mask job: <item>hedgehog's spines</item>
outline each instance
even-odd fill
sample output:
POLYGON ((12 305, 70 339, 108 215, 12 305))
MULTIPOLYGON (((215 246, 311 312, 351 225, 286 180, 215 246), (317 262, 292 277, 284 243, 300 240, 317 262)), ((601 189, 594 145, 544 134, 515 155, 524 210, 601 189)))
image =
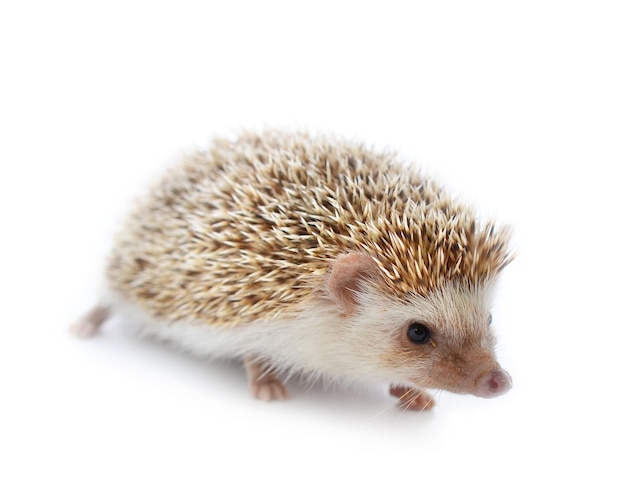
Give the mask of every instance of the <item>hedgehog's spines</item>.
POLYGON ((471 209, 449 198, 434 182, 400 163, 392 152, 377 153, 364 146, 326 137, 315 139, 303 133, 291 134, 269 131, 258 134, 245 132, 235 141, 216 139, 211 149, 192 154, 179 169, 171 170, 129 220, 126 230, 121 234, 107 270, 111 286, 144 305, 152 314, 175 320, 183 318, 224 325, 253 321, 290 313, 314 296, 319 286, 310 284, 323 277, 339 255, 352 251, 365 252, 374 258, 381 271, 383 289, 401 299, 408 293, 427 294, 453 279, 473 284, 484 283, 499 273, 512 257, 507 253, 508 230, 497 231, 491 221, 480 228, 471 209))

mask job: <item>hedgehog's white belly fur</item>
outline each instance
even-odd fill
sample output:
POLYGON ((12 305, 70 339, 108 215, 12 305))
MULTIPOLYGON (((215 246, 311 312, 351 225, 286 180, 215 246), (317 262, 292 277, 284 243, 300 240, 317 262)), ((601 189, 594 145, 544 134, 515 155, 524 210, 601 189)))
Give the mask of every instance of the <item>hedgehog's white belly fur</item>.
POLYGON ((181 321, 175 322, 154 319, 139 306, 123 298, 115 292, 108 292, 107 297, 112 313, 121 320, 123 330, 139 336, 155 338, 172 344, 184 351, 205 358, 234 358, 241 359, 249 356, 269 361, 273 370, 287 377, 293 374, 302 374, 310 378, 323 378, 347 383, 364 381, 388 383, 394 380, 394 376, 375 364, 375 355, 359 356, 345 355, 346 349, 354 350, 352 345, 340 346, 342 325, 338 323, 336 314, 329 313, 328 307, 320 306, 310 307, 295 319, 259 322, 230 329, 186 323, 181 321))

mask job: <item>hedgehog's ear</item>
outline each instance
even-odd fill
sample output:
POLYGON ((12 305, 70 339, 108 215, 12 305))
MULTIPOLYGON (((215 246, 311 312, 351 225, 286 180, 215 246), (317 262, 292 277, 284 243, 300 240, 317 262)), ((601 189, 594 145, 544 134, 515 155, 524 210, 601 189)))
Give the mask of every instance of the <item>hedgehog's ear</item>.
POLYGON ((358 291, 366 280, 372 280, 380 277, 380 271, 376 263, 372 257, 366 254, 360 253, 348 253, 337 258, 332 268, 327 284, 329 295, 342 309, 343 315, 348 316, 354 312, 356 304, 356 299, 355 292, 358 291))

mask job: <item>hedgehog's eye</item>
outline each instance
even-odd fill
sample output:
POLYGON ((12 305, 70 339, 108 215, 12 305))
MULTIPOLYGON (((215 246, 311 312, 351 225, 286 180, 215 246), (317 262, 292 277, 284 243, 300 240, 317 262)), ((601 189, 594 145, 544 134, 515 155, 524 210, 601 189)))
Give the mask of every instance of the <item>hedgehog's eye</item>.
POLYGON ((411 342, 418 344, 423 344, 427 342, 431 337, 431 333, 428 327, 423 324, 419 323, 413 323, 408 326, 407 333, 408 337, 411 342))
POLYGON ((489 313, 487 324, 490 325, 492 324, 492 319, 493 321, 492 315, 493 314, 489 313))

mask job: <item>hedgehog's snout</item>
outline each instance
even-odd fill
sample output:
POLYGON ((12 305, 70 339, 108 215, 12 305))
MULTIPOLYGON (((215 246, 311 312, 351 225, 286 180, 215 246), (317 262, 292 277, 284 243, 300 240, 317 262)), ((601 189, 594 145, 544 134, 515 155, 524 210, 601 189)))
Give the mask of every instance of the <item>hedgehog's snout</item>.
POLYGON ((480 397, 487 398, 495 397, 503 394, 509 391, 512 386, 512 378, 506 371, 499 367, 489 372, 477 380, 477 388, 474 394, 480 397))

